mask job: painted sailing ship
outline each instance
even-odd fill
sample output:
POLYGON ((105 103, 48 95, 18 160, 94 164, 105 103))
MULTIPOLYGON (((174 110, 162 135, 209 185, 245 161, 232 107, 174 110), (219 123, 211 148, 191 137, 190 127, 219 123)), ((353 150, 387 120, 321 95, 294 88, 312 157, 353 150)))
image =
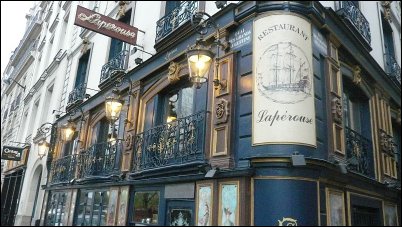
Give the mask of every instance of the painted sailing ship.
POLYGON ((295 48, 298 48, 290 42, 287 42, 286 45, 282 43, 272 46, 269 51, 271 52, 270 57, 269 66, 270 76, 266 82, 263 87, 271 91, 303 92, 304 93, 309 94, 310 90, 309 88, 310 84, 308 73, 308 64, 301 55, 300 57, 295 54, 295 48))

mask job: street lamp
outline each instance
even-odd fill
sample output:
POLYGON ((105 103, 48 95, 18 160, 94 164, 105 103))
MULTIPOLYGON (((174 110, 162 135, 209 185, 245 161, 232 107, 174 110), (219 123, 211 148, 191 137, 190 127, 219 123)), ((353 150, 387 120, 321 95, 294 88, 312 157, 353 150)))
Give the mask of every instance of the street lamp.
MULTIPOLYGON (((188 62, 189 72, 189 77, 191 82, 198 88, 204 83, 208 80, 208 73, 210 69, 214 55, 210 49, 213 45, 217 45, 217 57, 219 57, 219 46, 226 50, 229 48, 229 44, 226 42, 221 42, 220 39, 218 26, 209 14, 202 12, 197 12, 193 14, 191 21, 192 25, 195 26, 197 31, 201 36, 197 39, 195 47, 189 48, 186 53, 188 62), (207 34, 209 28, 215 28, 216 38, 212 43, 207 46, 205 41, 202 37, 207 34), (208 17, 204 20, 204 16, 208 17)), ((217 73, 215 73, 215 77, 213 81, 215 88, 221 88, 221 89, 226 87, 226 81, 219 81, 217 73)), ((215 64, 217 67, 218 58, 214 58, 215 64)))
POLYGON ((115 122, 119 117, 123 106, 123 100, 121 100, 117 94, 117 90, 113 90, 113 94, 105 99, 105 108, 106 116, 111 122, 115 122))
POLYGON ((50 146, 50 144, 44 139, 42 140, 37 144, 39 145, 38 148, 38 155, 41 161, 43 157, 48 153, 50 146))
POLYGON ((190 49, 187 51, 187 55, 189 70, 189 77, 191 82, 198 88, 200 88, 201 84, 206 82, 208 79, 208 73, 210 69, 210 67, 212 63, 212 58, 214 57, 213 53, 209 50, 207 49, 199 43, 197 43, 195 48, 194 49, 190 49))
POLYGON ((61 127, 61 140, 66 142, 72 140, 73 137, 76 129, 76 126, 74 122, 70 120, 69 119, 68 123, 67 123, 61 127))
POLYGON ((55 133, 54 128, 54 124, 47 122, 43 124, 38 128, 36 138, 41 138, 39 142, 38 143, 38 155, 41 160, 44 156, 46 156, 51 146, 46 140, 47 137, 51 134, 55 133))

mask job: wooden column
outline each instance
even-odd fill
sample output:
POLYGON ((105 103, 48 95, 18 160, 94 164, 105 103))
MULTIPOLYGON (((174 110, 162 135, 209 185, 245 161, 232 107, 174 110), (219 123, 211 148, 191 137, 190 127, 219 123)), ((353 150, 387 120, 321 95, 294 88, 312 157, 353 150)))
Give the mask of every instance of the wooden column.
POLYGON ((215 87, 213 94, 212 111, 211 144, 211 158, 210 160, 212 167, 226 168, 230 168, 234 166, 232 147, 231 139, 232 121, 234 113, 233 110, 233 80, 234 76, 233 69, 233 59, 234 55, 233 53, 229 53, 219 59, 215 69, 216 77, 218 78, 222 85, 218 87, 215 87))
POLYGON ((139 112, 140 98, 139 99, 140 93, 141 85, 140 81, 136 81, 131 83, 132 89, 130 96, 130 101, 128 109, 128 113, 125 126, 124 146, 123 148, 121 172, 128 172, 131 170, 132 164, 133 147, 134 139, 135 138, 138 125, 138 116, 139 112))

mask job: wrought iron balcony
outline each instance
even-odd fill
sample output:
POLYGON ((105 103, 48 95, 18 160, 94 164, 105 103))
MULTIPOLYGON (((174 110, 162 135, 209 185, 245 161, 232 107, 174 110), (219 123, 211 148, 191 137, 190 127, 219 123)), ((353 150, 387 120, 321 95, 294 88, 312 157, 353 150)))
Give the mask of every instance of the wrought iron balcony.
POLYGON ((387 55, 385 56, 386 60, 386 70, 388 75, 396 84, 400 86, 401 84, 401 69, 399 65, 394 56, 390 55, 387 55))
POLYGON ((70 181, 75 177, 76 163, 76 155, 70 155, 63 157, 56 160, 52 162, 50 174, 50 184, 64 183, 68 183, 70 181))
POLYGON ((369 23, 360 10, 352 1, 340 1, 340 9, 336 12, 342 16, 347 25, 352 25, 360 34, 365 41, 370 47, 371 43, 371 35, 369 23))
POLYGON ((367 176, 369 177, 373 177, 373 167, 374 169, 372 154, 372 142, 357 132, 347 127, 345 127, 346 148, 348 169, 367 176))
POLYGON ((199 7, 198 5, 199 1, 184 1, 179 6, 174 9, 168 14, 163 17, 159 20, 157 21, 156 32, 156 37, 155 42, 157 43, 175 30, 186 22, 190 20, 193 14, 193 13, 197 11, 199 7))
POLYGON ((82 83, 74 88, 69 94, 68 98, 68 102, 67 106, 69 106, 83 101, 85 97, 86 93, 86 83, 82 83))
POLYGON ((107 177, 119 174, 120 170, 120 162, 121 158, 120 154, 122 144, 121 141, 117 141, 115 144, 107 143, 100 143, 92 145, 91 147, 77 156, 77 170, 78 178, 80 179, 92 177, 107 177))
POLYGON ((157 169, 163 167, 179 166, 188 164, 201 163, 205 162, 205 154, 204 150, 205 138, 205 126, 206 112, 199 112, 199 113, 183 118, 177 120, 163 125, 157 126, 137 135, 134 142, 134 160, 132 172, 137 173, 149 170, 157 169))
POLYGON ((117 54, 115 58, 112 59, 104 65, 103 66, 101 71, 100 84, 101 84, 116 74, 121 73, 122 73, 126 70, 128 61, 128 52, 129 51, 125 50, 117 54))

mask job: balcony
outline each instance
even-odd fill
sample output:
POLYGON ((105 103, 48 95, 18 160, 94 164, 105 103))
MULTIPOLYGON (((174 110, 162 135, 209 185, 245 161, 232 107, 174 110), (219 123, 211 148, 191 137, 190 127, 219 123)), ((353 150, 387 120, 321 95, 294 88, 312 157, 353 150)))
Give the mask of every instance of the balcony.
POLYGON ((372 153, 372 142, 357 132, 345 126, 346 149, 347 159, 347 166, 348 170, 373 178, 374 176, 374 169, 372 153))
POLYGON ((121 155, 120 157, 122 143, 119 141, 113 144, 109 143, 101 143, 95 144, 90 147, 86 150, 77 155, 77 176, 79 179, 99 177, 102 178, 107 178, 114 175, 118 175, 120 173, 121 155))
POLYGON ((199 113, 162 125, 157 126, 137 135, 134 142, 134 153, 133 174, 138 174, 149 171, 161 169, 162 168, 204 164, 206 159, 204 150, 205 142, 206 112, 199 112, 199 113))
POLYGON ((193 13, 197 11, 199 7, 199 5, 198 7, 199 1, 185 1, 181 3, 179 7, 177 7, 168 14, 161 18, 161 19, 157 21, 156 32, 156 37, 155 42, 157 43, 158 42, 170 34, 174 31, 179 27, 188 21, 191 20, 193 13))
POLYGON ((50 176, 50 184, 67 183, 71 181, 75 177, 76 163, 76 155, 70 155, 63 157, 52 162, 50 176))
POLYGON ((116 77, 121 74, 124 73, 127 68, 128 62, 128 52, 129 51, 125 50, 116 55, 116 57, 112 59, 104 65, 103 66, 101 72, 100 82, 100 86, 98 87, 102 87, 101 85, 109 79, 109 78, 116 77))
POLYGON ((34 51, 37 46, 38 42, 39 41, 34 41, 36 42, 32 42, 24 53, 21 57, 18 62, 14 67, 14 69, 11 75, 10 74, 10 78, 14 78, 15 79, 20 72, 24 67, 28 61, 32 56, 33 59, 33 55, 32 51, 34 51))
POLYGON ((391 80, 392 80, 396 85, 401 86, 401 69, 399 65, 394 56, 390 55, 386 55, 386 72, 391 80))
POLYGON ((86 88, 87 84, 86 83, 82 83, 77 86, 69 93, 67 107, 67 111, 73 107, 74 106, 81 103, 85 99, 86 93, 86 88))
POLYGON ((14 50, 14 55, 11 57, 10 62, 14 62, 13 61, 18 58, 16 57, 22 53, 24 53, 29 52, 23 48, 23 47, 31 43, 31 47, 32 46, 32 42, 27 42, 30 36, 35 37, 40 33, 40 29, 42 22, 41 18, 42 16, 42 12, 40 11, 38 11, 35 16, 31 21, 27 27, 25 31, 24 35, 15 51, 14 50))
POLYGON ((346 25, 353 30, 353 29, 357 31, 369 47, 371 46, 371 35, 369 23, 362 13, 359 8, 354 5, 352 1, 340 1, 340 8, 337 12, 343 19, 346 25))

